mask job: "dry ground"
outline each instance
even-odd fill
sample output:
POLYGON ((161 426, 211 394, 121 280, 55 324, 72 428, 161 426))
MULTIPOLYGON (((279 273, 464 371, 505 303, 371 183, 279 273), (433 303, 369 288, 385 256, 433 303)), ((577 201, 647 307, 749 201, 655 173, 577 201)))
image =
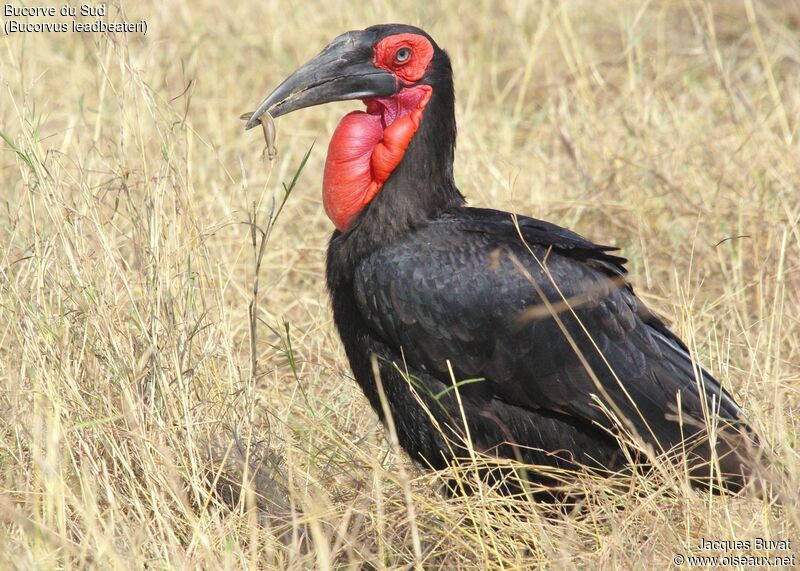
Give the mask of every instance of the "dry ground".
POLYGON ((430 568, 667 567, 676 553, 698 553, 699 539, 791 539, 800 556, 798 427, 800 415, 800 4, 793 0, 568 0, 444 2, 310 0, 242 2, 174 0, 109 6, 109 20, 147 20, 148 35, 15 33, 0 44, 0 171, 2 175, 0 281, 0 568, 360 568, 430 568), (389 20, 419 24, 449 50, 456 74, 459 139, 456 180, 472 204, 512 209, 566 225, 597 241, 621 246, 639 294, 662 314, 744 406, 783 469, 783 507, 753 498, 722 498, 688 490, 681 478, 631 481, 629 491, 613 491, 602 482, 581 481, 588 503, 578 514, 507 500, 486 489, 467 499, 449 499, 439 492, 444 475, 421 471, 393 449, 353 380, 334 330, 323 284, 324 247, 332 228, 320 205, 321 172, 328 136, 352 102, 310 109, 279 120, 279 157, 271 164, 261 158, 261 135, 243 131, 238 117, 337 33, 389 20), (267 229, 272 204, 314 140, 308 164, 272 230, 257 273, 248 217, 267 229), (258 273, 254 351, 248 313, 258 273))

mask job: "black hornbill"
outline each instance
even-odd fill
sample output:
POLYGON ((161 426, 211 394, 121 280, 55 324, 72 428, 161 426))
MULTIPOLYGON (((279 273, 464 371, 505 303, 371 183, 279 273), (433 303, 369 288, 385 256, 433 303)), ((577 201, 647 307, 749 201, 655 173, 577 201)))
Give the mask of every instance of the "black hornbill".
MULTIPOLYGON (((710 374, 693 361, 685 344, 637 298, 626 280, 625 259, 567 229, 543 221, 496 210, 468 207, 454 182, 453 163, 456 134, 452 72, 449 58, 427 33, 413 26, 392 24, 344 33, 279 85, 249 118, 246 128, 256 126, 265 112, 277 117, 305 107, 341 100, 361 99, 367 108, 343 117, 330 142, 323 180, 323 206, 336 227, 327 250, 327 280, 334 318, 355 377, 375 411, 384 419, 376 371, 402 446, 411 457, 437 469, 466 456, 465 434, 479 451, 532 464, 567 469, 619 470, 630 460, 631 440, 646 457, 666 452, 683 454, 691 481, 738 489, 746 482, 750 452, 758 444, 735 401, 710 374)), ((542 472, 532 471, 527 476, 548 486, 554 482, 542 472)))

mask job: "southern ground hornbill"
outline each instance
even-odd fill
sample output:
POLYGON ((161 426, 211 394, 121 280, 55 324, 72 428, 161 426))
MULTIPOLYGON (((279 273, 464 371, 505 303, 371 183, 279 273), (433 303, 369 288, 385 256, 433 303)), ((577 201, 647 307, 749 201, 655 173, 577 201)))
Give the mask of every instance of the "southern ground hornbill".
MULTIPOLYGON (((438 469, 467 456, 466 435, 476 451, 558 469, 620 470, 638 452, 647 457, 670 452, 684 458, 690 480, 739 490, 747 478, 750 453, 757 444, 738 405, 711 375, 693 362, 685 345, 636 296, 625 278, 624 259, 571 231, 543 221, 495 210, 467 207, 452 177, 456 130, 452 73, 448 56, 425 31, 406 25, 382 25, 341 35, 277 87, 249 118, 247 129, 258 124, 265 112, 277 117, 305 107, 341 100, 361 99, 367 110, 349 113, 341 120, 330 142, 323 180, 323 203, 335 227, 327 254, 327 278, 334 318, 355 377, 377 414, 384 419, 377 374, 402 447, 415 459, 438 469)), ((529 470, 528 477, 547 486, 555 481, 543 471, 529 470)))

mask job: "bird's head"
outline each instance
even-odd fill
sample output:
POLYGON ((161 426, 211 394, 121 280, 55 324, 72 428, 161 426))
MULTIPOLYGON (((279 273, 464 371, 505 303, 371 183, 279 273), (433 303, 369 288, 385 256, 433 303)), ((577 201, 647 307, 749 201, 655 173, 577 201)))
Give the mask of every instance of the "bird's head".
POLYGON ((246 123, 246 130, 256 126, 265 113, 278 117, 303 108, 342 100, 362 100, 367 110, 350 112, 340 122, 330 142, 323 181, 323 201, 327 213, 338 229, 344 231, 377 194, 404 158, 406 150, 420 127, 426 108, 434 94, 444 90, 452 102, 452 77, 449 59, 428 34, 414 26, 390 24, 345 33, 337 37, 317 55, 284 80, 258 107, 246 123))

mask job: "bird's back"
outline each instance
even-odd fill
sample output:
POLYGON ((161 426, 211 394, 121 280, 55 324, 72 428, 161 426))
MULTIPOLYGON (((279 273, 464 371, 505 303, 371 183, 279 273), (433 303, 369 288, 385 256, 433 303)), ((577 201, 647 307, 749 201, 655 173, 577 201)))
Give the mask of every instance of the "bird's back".
MULTIPOLYGON (((736 426, 734 442, 745 425, 740 407, 709 373, 693 362, 684 344, 636 297, 625 279, 624 259, 566 229, 544 222, 493 210, 459 208, 369 254, 355 270, 354 289, 359 310, 376 335, 402 354, 406 365, 430 373, 449 386, 451 366, 457 380, 482 379, 463 385, 465 398, 500 402, 534 411, 551 411, 616 433, 627 430, 658 452, 689 446, 694 463, 710 462, 712 455, 707 441, 708 423, 736 426)), ((738 473, 739 458, 722 437, 716 450, 724 472, 738 473)))

